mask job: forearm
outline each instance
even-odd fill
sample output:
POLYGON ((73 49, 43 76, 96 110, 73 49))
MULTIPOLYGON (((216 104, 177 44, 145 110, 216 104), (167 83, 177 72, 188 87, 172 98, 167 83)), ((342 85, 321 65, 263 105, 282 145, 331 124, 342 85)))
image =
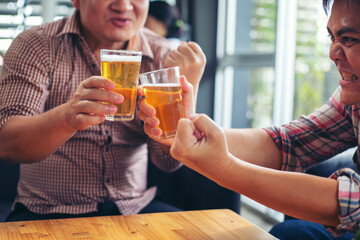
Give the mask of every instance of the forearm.
POLYGON ((67 141, 76 131, 68 125, 66 125, 64 110, 64 104, 49 111, 36 116, 18 116, 11 119, 0 129, 0 158, 11 163, 30 163, 39 161, 45 158, 55 151, 58 147, 67 141))
POLYGON ((245 161, 261 166, 274 169, 281 169, 282 156, 280 151, 268 133, 262 129, 224 129, 227 141, 229 152, 234 156, 245 161))
POLYGON ((319 223, 331 226, 336 226, 339 222, 338 216, 339 212, 338 197, 338 181, 331 179, 323 178, 302 173, 284 172, 261 167, 244 162, 236 158, 223 174, 208 176, 221 185, 247 196, 252 199, 269 207, 294 217, 305 220, 319 223))

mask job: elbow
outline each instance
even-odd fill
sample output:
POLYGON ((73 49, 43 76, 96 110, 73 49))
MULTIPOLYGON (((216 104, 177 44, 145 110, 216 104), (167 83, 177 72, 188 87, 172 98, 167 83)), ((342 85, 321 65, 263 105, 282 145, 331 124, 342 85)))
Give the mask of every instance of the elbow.
MULTIPOLYGON (((42 159, 30 157, 30 154, 25 154, 20 151, 14 150, 11 151, 5 147, 1 146, 0 147, 0 160, 9 165, 18 164, 26 164, 35 163, 41 161, 42 159)), ((6 144, 0 144, 0 145, 4 145, 6 144)))

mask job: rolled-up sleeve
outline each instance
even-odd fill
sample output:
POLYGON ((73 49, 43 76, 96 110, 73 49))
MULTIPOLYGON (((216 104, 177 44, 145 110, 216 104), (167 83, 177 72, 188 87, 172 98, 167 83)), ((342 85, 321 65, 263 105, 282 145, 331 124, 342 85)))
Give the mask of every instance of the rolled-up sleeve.
POLYGON ((330 178, 335 179, 339 181, 338 196, 339 206, 340 210, 339 217, 340 224, 336 227, 332 227, 326 226, 333 236, 338 236, 348 231, 355 232, 359 230, 360 226, 360 193, 359 189, 360 183, 360 176, 353 170, 348 168, 344 168, 337 171, 330 176, 330 178))

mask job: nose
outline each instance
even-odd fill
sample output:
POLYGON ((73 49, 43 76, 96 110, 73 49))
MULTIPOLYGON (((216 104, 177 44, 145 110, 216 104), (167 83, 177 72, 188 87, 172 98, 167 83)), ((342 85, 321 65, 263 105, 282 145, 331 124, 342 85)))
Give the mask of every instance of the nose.
POLYGON ((330 49, 329 55, 330 59, 336 63, 345 59, 346 59, 346 57, 342 45, 341 47, 341 43, 338 41, 336 41, 331 44, 330 49))
POLYGON ((124 12, 128 11, 132 11, 133 10, 133 6, 131 2, 131 0, 115 0, 111 5, 111 9, 115 11, 124 12))

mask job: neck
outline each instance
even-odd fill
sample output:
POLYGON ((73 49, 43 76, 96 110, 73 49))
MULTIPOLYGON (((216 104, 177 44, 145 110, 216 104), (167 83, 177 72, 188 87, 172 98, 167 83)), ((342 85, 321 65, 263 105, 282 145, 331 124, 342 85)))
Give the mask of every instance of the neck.
POLYGON ((81 29, 81 33, 88 45, 91 51, 95 57, 98 63, 100 63, 100 54, 99 54, 101 49, 110 49, 115 50, 122 49, 126 49, 127 45, 128 45, 128 41, 124 42, 120 42, 106 41, 108 40, 98 38, 82 27, 81 29))

